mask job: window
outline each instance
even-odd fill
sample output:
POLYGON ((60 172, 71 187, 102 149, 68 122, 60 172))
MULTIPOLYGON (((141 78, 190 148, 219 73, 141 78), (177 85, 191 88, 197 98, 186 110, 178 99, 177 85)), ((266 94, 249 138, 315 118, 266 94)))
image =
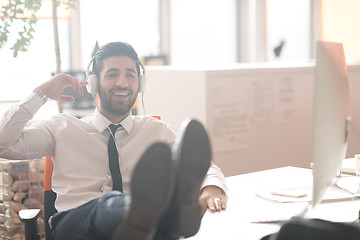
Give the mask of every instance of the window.
POLYGON ((280 0, 267 0, 266 12, 267 36, 266 42, 267 56, 267 61, 280 60, 306 60, 311 58, 311 6, 310 0, 300 0, 296 1, 280 0), (278 58, 274 53, 274 48, 280 46, 283 40, 284 44, 278 58))
MULTIPOLYGON (((37 23, 33 41, 27 52, 20 52, 16 58, 13 57, 13 51, 9 49, 14 41, 10 40, 17 37, 15 29, 10 37, 7 45, 0 49, 1 82, 0 95, 0 101, 7 100, 19 100, 31 93, 32 89, 47 80, 51 78, 51 74, 56 70, 56 64, 53 31, 53 24, 51 19, 39 19, 37 23)), ((65 72, 69 67, 69 36, 68 32, 69 24, 67 20, 59 20, 58 24, 59 32, 62 64, 62 68, 65 72)))
POLYGON ((130 43, 138 53, 140 57, 144 56, 157 55, 160 53, 160 46, 159 0, 87 0, 85 1, 80 1, 80 25, 81 31, 82 67, 86 68, 91 58, 96 41, 98 41, 101 46, 109 42, 116 41, 124 41, 130 43))
POLYGON ((339 42, 343 43, 346 59, 360 59, 360 34, 358 30, 359 28, 360 17, 359 13, 360 9, 360 2, 357 0, 349 0, 345 1, 335 0, 328 0, 324 1, 320 1, 320 28, 321 30, 319 35, 320 39, 327 41, 339 42))
POLYGON ((170 27, 171 37, 171 63, 174 65, 188 65, 223 64, 236 62, 236 26, 235 17, 236 13, 235 6, 235 1, 225 0, 172 0, 170 5, 171 7, 171 23, 170 27))

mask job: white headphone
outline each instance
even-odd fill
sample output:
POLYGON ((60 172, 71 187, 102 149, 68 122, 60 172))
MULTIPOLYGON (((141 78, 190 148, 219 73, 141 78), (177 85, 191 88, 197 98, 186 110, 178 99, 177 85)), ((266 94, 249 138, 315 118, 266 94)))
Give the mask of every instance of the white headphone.
MULTIPOLYGON (((91 60, 86 70, 86 80, 88 83, 86 86, 86 88, 89 93, 94 95, 94 94, 98 93, 99 88, 98 85, 99 82, 97 76, 92 74, 90 76, 90 72, 89 69, 95 58, 95 55, 91 60)), ((141 61, 139 59, 137 62, 142 69, 142 73, 143 74, 139 75, 139 93, 144 93, 145 91, 146 80, 145 69, 141 61)))

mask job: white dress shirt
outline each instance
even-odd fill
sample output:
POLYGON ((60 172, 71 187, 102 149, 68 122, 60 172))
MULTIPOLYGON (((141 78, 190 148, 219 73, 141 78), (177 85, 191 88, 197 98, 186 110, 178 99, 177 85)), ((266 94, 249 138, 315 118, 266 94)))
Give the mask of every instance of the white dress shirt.
MULTIPOLYGON (((48 120, 31 120, 43 103, 40 97, 33 93, 27 98, 11 108, 2 116, 0 124, 0 157, 11 159, 33 159, 51 156, 54 163, 52 186, 53 190, 57 195, 55 206, 59 212, 77 207, 112 190, 112 181, 108 163, 107 145, 110 134, 108 127, 111 122, 96 109, 91 117, 86 117, 81 119, 65 114, 56 114, 48 120)), ((120 122, 122 126, 115 133, 116 144, 119 154, 119 163, 122 177, 124 194, 130 194, 130 182, 133 169, 142 155, 149 146, 159 140, 172 146, 176 138, 176 134, 165 122, 146 116, 134 116, 130 115, 120 122)), ((224 176, 218 167, 212 163, 202 186, 213 185, 218 186, 226 192, 226 185, 224 176)))

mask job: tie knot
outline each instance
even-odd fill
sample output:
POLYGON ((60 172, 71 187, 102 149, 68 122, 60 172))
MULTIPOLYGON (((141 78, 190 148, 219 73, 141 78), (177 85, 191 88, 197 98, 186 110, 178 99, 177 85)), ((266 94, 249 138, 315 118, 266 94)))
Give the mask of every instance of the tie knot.
POLYGON ((119 127, 121 127, 121 124, 116 125, 114 124, 110 124, 109 127, 112 133, 114 134, 119 127))

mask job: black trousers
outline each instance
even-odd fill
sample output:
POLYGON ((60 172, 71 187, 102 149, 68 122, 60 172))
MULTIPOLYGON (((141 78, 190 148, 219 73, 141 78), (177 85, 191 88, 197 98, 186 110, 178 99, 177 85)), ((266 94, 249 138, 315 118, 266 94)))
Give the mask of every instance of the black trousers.
POLYGON ((59 240, 103 240, 111 239, 113 233, 123 218, 129 208, 131 199, 130 197, 124 195, 118 191, 113 191, 103 195, 99 198, 91 201, 74 209, 54 214, 52 218, 52 226, 51 233, 52 239, 59 240))

